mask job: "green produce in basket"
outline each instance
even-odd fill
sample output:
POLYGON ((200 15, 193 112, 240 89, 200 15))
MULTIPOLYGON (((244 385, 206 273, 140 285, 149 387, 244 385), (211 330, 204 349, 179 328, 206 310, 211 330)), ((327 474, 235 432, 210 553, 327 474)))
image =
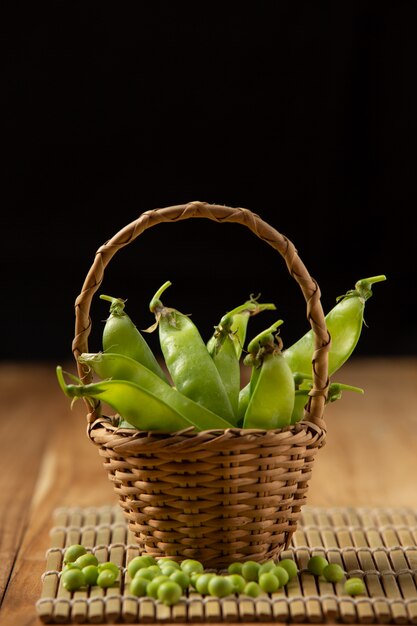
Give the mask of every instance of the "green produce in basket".
MULTIPOLYGON (((295 394, 295 400, 293 412, 291 418, 291 424, 294 424, 302 420, 304 415, 304 408, 308 401, 309 388, 304 388, 302 389, 296 389, 295 394)), ((342 391, 351 391, 362 394, 365 393, 363 389, 358 387, 346 384, 334 382, 330 384, 327 397, 326 404, 333 402, 342 398, 342 391)))
POLYGON ((244 362, 252 365, 252 375, 250 385, 254 387, 245 414, 243 424, 244 428, 278 429, 290 424, 294 405, 295 387, 293 375, 289 366, 281 354, 282 342, 279 337, 274 337, 274 333, 283 322, 280 320, 258 335, 248 344, 248 354, 244 362))
MULTIPOLYGON (((365 303, 372 295, 372 284, 387 280, 383 274, 357 281, 354 289, 349 291, 343 296, 337 298, 338 303, 325 317, 326 325, 331 337, 328 366, 329 376, 333 375, 349 358, 357 345, 363 327, 365 303)), ((305 373, 309 374, 312 370, 312 360, 315 349, 313 329, 311 329, 293 345, 283 350, 282 354, 294 373, 305 373)))
POLYGON ((158 378, 162 392, 158 396, 154 386, 153 393, 147 389, 129 381, 121 380, 108 380, 87 384, 66 384, 62 369, 59 365, 56 371, 59 384, 66 395, 71 398, 84 398, 98 400, 107 404, 117 412, 121 418, 140 430, 166 432, 174 432, 186 428, 193 427, 197 430, 216 429, 224 429, 230 427, 230 423, 187 398, 158 378), (185 417, 184 413, 185 409, 188 414, 193 415, 193 419, 185 417))
POLYGON ((174 384, 179 392, 232 423, 236 424, 236 418, 224 385, 219 373, 196 326, 189 317, 172 308, 165 307, 160 299, 161 295, 171 284, 168 280, 156 293, 150 303, 149 308, 155 315, 156 323, 152 328, 158 325, 160 343, 165 362, 174 384))
POLYGON ((125 313, 125 301, 105 295, 100 295, 100 298, 110 302, 110 314, 104 326, 102 341, 104 351, 122 354, 131 357, 155 373, 163 380, 168 383, 167 378, 148 344, 129 316, 125 313))
POLYGON ((240 388, 240 358, 245 339, 249 317, 255 315, 264 310, 275 310, 275 305, 270 303, 264 304, 260 304, 254 298, 237 307, 223 316, 218 324, 215 328, 215 332, 207 343, 207 348, 216 366, 224 385, 230 401, 234 414, 237 419, 240 388))

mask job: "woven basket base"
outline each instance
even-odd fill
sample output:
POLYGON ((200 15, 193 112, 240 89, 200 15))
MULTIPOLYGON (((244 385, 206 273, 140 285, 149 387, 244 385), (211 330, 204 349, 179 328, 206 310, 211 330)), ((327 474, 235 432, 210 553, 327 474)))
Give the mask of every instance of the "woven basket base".
POLYGON ((223 431, 205 431, 197 433, 187 430, 166 434, 136 432, 133 436, 129 430, 116 430, 105 417, 94 422, 88 434, 98 449, 108 476, 119 498, 119 502, 140 549, 154 556, 168 556, 177 560, 192 558, 202 561, 206 567, 225 567, 234 560, 254 560, 260 562, 277 557, 289 544, 306 500, 315 457, 325 439, 325 432, 313 424, 301 422, 289 428, 273 431, 230 428, 223 431))
POLYGON ((59 577, 65 545, 81 543, 92 549, 100 561, 111 560, 122 568, 140 552, 119 506, 95 509, 61 509, 56 512, 51 535, 51 546, 47 553, 41 596, 36 606, 38 616, 44 623, 88 623, 117 622, 139 623, 182 622, 300 622, 323 623, 330 620, 345 623, 378 623, 417 624, 417 509, 361 509, 340 508, 324 509, 304 506, 297 530, 293 536, 290 546, 281 556, 295 558, 300 571, 298 577, 277 593, 252 599, 243 596, 220 599, 202 597, 198 593, 191 594, 175 606, 170 608, 148 598, 135 598, 129 595, 127 578, 123 572, 119 586, 105 591, 94 587, 90 595, 85 592, 67 593, 60 584, 59 577), (332 562, 340 563, 349 577, 356 576, 363 577, 367 588, 366 595, 351 598, 343 593, 343 582, 336 585, 315 578, 306 571, 307 560, 313 554, 323 554, 332 562))

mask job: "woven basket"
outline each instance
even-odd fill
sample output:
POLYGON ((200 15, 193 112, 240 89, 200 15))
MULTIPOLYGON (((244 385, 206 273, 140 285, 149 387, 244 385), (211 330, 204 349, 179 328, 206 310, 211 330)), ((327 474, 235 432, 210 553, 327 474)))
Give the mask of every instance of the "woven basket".
POLYGON ((312 362, 313 386, 303 421, 279 430, 232 429, 197 432, 189 429, 174 433, 157 433, 117 429, 114 418, 102 416, 99 403, 93 411, 89 408, 87 433, 92 442, 97 446, 126 518, 141 550, 154 556, 169 556, 175 559, 194 558, 201 560, 208 567, 223 567, 233 561, 250 559, 259 562, 276 557, 289 545, 306 498, 314 458, 319 448, 325 443, 326 430, 323 415, 328 384, 327 358, 330 341, 320 300, 320 291, 316 281, 311 278, 292 243, 258 216, 246 209, 192 202, 187 204, 147 211, 125 227, 98 249, 94 261, 75 304, 76 324, 73 351, 80 377, 86 382, 93 380, 78 362, 78 355, 89 350, 87 340, 91 329, 90 306, 94 294, 102 282, 104 270, 116 251, 131 243, 145 230, 162 222, 174 222, 190 218, 205 218, 216 221, 242 224, 281 254, 291 275, 299 284, 307 304, 307 317, 314 332, 315 350, 312 362))

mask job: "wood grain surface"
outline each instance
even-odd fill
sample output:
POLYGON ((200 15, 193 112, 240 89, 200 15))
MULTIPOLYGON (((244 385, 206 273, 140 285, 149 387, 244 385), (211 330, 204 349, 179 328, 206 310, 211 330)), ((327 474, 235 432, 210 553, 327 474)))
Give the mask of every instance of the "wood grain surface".
MULTIPOLYGON (((41 580, 54 512, 59 507, 97 507, 116 504, 116 498, 95 448, 86 437, 85 405, 80 401, 72 406, 58 387, 55 375, 55 364, 20 363, 2 363, 0 367, 1 444, 0 505, 1 522, 0 551, 1 626, 24 626, 40 623, 36 614, 35 605, 41 591, 41 580)), ((317 457, 308 497, 309 505, 324 507, 346 506, 355 507, 417 507, 415 480, 417 465, 417 358, 382 359, 353 359, 339 372, 336 380, 365 388, 365 396, 346 392, 341 400, 327 407, 325 415, 328 426, 327 443, 317 457)), ((71 363, 66 369, 73 370, 71 363)))

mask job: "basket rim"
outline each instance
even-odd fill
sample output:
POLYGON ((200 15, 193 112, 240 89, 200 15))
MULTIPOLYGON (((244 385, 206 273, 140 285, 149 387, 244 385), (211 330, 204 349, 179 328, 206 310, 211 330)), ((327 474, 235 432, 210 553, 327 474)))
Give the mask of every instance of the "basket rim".
POLYGON ((112 423, 115 417, 101 416, 97 417, 94 411, 88 415, 87 436, 94 445, 128 453, 129 449, 137 451, 142 448, 151 444, 166 443, 169 447, 185 445, 189 446, 194 445, 208 448, 227 441, 238 441, 257 442, 261 448, 264 443, 267 445, 271 442, 281 445, 293 446, 299 443, 317 448, 323 447, 326 439, 327 431, 318 424, 305 420, 286 426, 281 429, 252 429, 233 427, 225 429, 214 429, 198 431, 191 427, 178 431, 169 432, 155 431, 141 431, 136 429, 120 428, 112 423), (307 443, 303 438, 307 435, 311 437, 307 443), (103 430, 107 433, 105 437, 98 433, 103 430), (128 432, 134 430, 134 433, 128 432))

